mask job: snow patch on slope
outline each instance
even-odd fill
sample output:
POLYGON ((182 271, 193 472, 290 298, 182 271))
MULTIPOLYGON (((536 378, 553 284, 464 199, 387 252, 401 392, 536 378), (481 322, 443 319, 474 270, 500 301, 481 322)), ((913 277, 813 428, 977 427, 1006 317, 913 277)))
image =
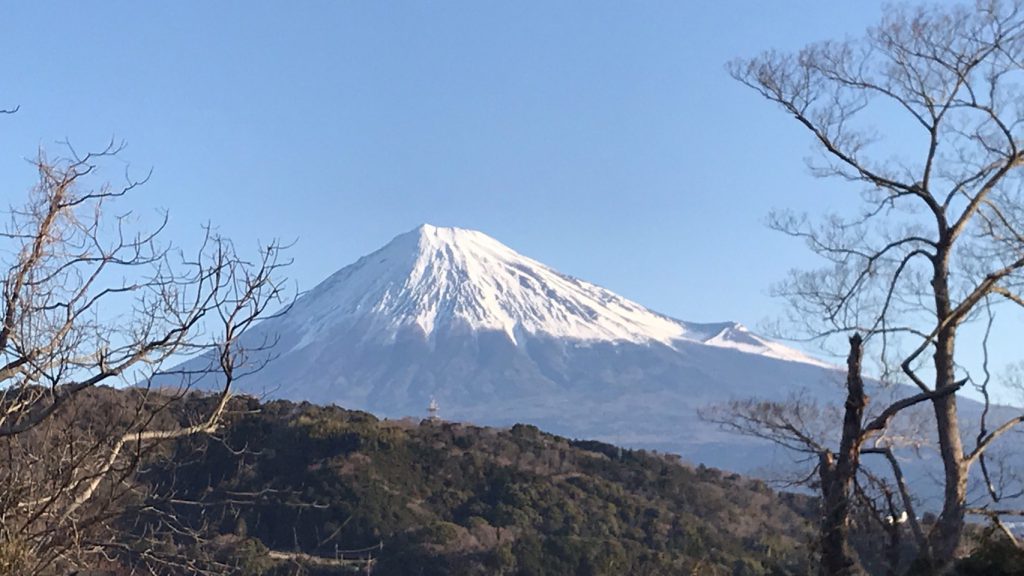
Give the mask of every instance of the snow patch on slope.
POLYGON ((706 324, 701 327, 712 327, 717 329, 703 332, 706 337, 700 340, 704 344, 717 347, 734 349, 739 351, 773 358, 781 360, 811 364, 827 368, 835 368, 835 366, 812 357, 802 352, 775 342, 765 339, 749 331, 746 327, 739 323, 724 323, 722 324, 706 324))

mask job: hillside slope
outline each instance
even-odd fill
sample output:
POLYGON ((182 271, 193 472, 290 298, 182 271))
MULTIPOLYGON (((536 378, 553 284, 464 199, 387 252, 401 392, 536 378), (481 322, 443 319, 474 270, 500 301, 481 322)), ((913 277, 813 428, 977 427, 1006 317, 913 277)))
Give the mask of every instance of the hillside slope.
MULTIPOLYGON (((379 420, 368 413, 280 401, 259 405, 255 400, 237 401, 235 408, 247 412, 234 417, 219 439, 197 438, 181 443, 149 466, 143 478, 155 494, 173 494, 173 498, 151 498, 152 520, 172 516, 183 526, 205 529, 210 542, 231 543, 227 557, 241 553, 247 557, 237 573, 284 574, 300 566, 310 574, 346 573, 375 557, 374 575, 425 574, 619 575, 718 574, 805 574, 808 499, 775 493, 763 483, 703 467, 690 468, 675 458, 593 442, 573 442, 521 424, 505 430, 448 423, 379 420), (343 557, 347 565, 329 563, 343 557)), ((132 529, 145 532, 147 523, 136 523, 132 529)))

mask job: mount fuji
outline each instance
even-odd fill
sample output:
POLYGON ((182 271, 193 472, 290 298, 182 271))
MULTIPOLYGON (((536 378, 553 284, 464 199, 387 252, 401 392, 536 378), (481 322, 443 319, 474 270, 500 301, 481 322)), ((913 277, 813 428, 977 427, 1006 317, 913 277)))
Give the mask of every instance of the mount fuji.
POLYGON ((553 433, 678 453, 688 460, 746 472, 774 457, 763 444, 724 433, 697 417, 698 408, 733 398, 785 399, 801 386, 817 397, 839 398, 843 374, 831 365, 753 333, 737 322, 692 323, 659 314, 603 288, 556 271, 477 231, 424 225, 396 237, 384 247, 339 270, 297 300, 286 313, 256 325, 244 336, 252 342, 275 342, 265 353, 275 358, 265 368, 239 381, 239 391, 260 396, 304 400, 366 410, 384 417, 425 417, 428 405, 436 399, 442 418, 485 425, 534 424, 553 433))
POLYGON ((341 327, 357 327, 362 342, 394 343, 407 335, 416 334, 428 344, 455 333, 502 334, 511 345, 524 346, 529 339, 541 337, 576 343, 622 343, 671 346, 680 341, 733 349, 777 359, 826 366, 808 356, 752 334, 738 323, 697 324, 680 321, 654 312, 598 286, 558 272, 511 249, 483 233, 471 230, 424 225, 397 237, 381 249, 338 271, 296 302, 294 307, 276 328, 282 333, 299 337, 292 350, 297 350, 324 340, 325 335, 341 327))

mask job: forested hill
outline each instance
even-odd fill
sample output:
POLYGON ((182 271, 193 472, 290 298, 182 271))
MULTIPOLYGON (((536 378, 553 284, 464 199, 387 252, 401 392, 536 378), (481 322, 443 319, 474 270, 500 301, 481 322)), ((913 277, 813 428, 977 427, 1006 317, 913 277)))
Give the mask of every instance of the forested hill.
POLYGON ((802 497, 775 493, 763 483, 703 467, 692 468, 667 455, 619 449, 603 443, 563 439, 524 425, 498 430, 445 422, 385 421, 363 412, 280 401, 261 404, 251 399, 235 399, 234 414, 218 436, 191 438, 153 454, 142 478, 146 494, 141 523, 135 515, 129 528, 139 535, 140 554, 161 550, 181 559, 182 572, 198 569, 201 557, 240 574, 341 574, 365 570, 371 557, 373 575, 423 574, 502 575, 806 574, 809 536, 807 517, 813 503, 802 497), (163 535, 156 545, 142 537, 150 533, 163 535))

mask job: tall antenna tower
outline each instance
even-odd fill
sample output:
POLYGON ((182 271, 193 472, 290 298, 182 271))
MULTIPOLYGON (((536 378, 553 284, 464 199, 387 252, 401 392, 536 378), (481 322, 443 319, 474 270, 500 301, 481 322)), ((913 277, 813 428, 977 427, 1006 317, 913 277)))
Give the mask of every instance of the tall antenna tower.
POLYGON ((440 421, 439 412, 439 406, 436 400, 432 397, 428 406, 428 415, 430 421, 435 422, 440 421))

